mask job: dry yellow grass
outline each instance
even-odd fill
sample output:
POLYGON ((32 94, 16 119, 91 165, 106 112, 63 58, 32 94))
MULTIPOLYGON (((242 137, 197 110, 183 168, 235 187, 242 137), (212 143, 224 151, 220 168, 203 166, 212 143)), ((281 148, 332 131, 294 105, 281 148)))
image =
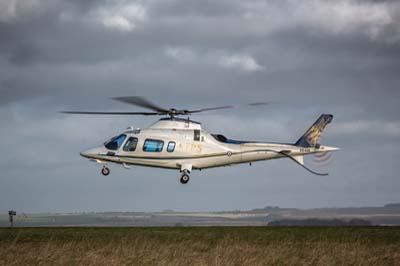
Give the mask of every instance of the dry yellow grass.
POLYGON ((400 228, 394 227, 336 228, 271 228, 261 227, 257 228, 212 227, 208 228, 50 228, 0 229, 0 265, 163 265, 249 265, 253 266, 262 265, 400 265, 400 228))

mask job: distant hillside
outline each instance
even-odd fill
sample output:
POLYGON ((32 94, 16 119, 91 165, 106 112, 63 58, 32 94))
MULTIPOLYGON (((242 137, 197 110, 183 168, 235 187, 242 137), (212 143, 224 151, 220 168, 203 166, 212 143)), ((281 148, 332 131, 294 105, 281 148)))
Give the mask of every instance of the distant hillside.
POLYGON ((337 219, 302 219, 298 220, 294 219, 287 219, 285 220, 278 220, 268 223, 269 226, 368 226, 372 225, 371 222, 365 220, 359 219, 352 219, 348 221, 337 219))
POLYGON ((400 203, 392 203, 384 205, 385 208, 394 209, 400 210, 400 203))
POLYGON ((393 212, 400 212, 400 203, 390 203, 383 206, 373 207, 368 206, 364 207, 340 207, 334 208, 336 207, 324 208, 305 209, 287 208, 281 208, 277 206, 267 206, 263 208, 258 208, 247 211, 242 212, 250 212, 259 213, 263 212, 272 213, 276 213, 284 211, 290 211, 295 212, 293 211, 304 212, 321 212, 325 211, 329 212, 352 213, 371 213, 369 212, 378 213, 387 213, 388 211, 393 212))
POLYGON ((251 212, 258 213, 263 211, 269 214, 268 219, 271 221, 283 221, 289 224, 296 223, 321 222, 321 220, 326 221, 340 220, 341 222, 346 223, 363 220, 375 225, 400 225, 400 203, 391 203, 380 207, 356 207, 334 208, 301 209, 284 209, 277 207, 266 207, 262 209, 256 209, 249 211, 251 212), (309 220, 311 219, 317 219, 315 220, 309 220))
MULTIPOLYGON (((400 225, 400 203, 391 203, 381 207, 358 207, 336 208, 303 209, 287 208, 281 208, 277 206, 254 209, 247 211, 199 212, 179 212, 168 209, 161 212, 154 212, 150 213, 140 212, 94 212, 72 213, 49 213, 39 214, 19 213, 17 209, 17 214, 14 220, 14 225, 18 227, 30 226, 124 226, 128 227, 159 226, 245 226, 288 225, 303 226, 336 225, 340 226, 353 225, 400 225)), ((9 226, 8 216, 7 212, 0 214, 0 227, 5 227, 9 226)))

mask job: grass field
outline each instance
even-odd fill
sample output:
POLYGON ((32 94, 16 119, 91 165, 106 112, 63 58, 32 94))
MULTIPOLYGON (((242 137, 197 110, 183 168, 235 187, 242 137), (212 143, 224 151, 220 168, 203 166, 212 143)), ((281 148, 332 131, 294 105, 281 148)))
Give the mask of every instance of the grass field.
POLYGON ((322 265, 400 265, 400 227, 317 227, 313 228, 279 227, 164 227, 162 228, 28 228, 0 229, 0 265, 161 265, 322 265))

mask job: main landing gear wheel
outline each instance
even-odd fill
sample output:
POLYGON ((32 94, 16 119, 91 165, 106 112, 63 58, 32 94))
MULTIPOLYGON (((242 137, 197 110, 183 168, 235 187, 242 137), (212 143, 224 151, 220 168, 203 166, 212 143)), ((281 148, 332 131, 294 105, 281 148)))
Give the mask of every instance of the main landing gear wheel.
POLYGON ((104 176, 108 176, 110 173, 110 169, 106 167, 103 167, 101 171, 101 172, 104 176))
POLYGON ((184 184, 188 183, 189 179, 189 175, 185 174, 183 174, 180 179, 180 181, 183 185, 184 184))

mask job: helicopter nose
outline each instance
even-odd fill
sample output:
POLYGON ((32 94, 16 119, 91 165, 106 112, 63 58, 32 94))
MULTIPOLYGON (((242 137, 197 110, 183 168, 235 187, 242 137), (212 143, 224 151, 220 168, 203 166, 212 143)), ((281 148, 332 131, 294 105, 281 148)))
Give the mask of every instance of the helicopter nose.
POLYGON ((89 158, 90 154, 89 155, 88 151, 82 151, 84 152, 80 152, 80 155, 83 157, 89 158))
POLYGON ((80 153, 81 156, 87 158, 92 158, 95 154, 99 153, 97 151, 97 149, 91 149, 81 152, 80 153))

